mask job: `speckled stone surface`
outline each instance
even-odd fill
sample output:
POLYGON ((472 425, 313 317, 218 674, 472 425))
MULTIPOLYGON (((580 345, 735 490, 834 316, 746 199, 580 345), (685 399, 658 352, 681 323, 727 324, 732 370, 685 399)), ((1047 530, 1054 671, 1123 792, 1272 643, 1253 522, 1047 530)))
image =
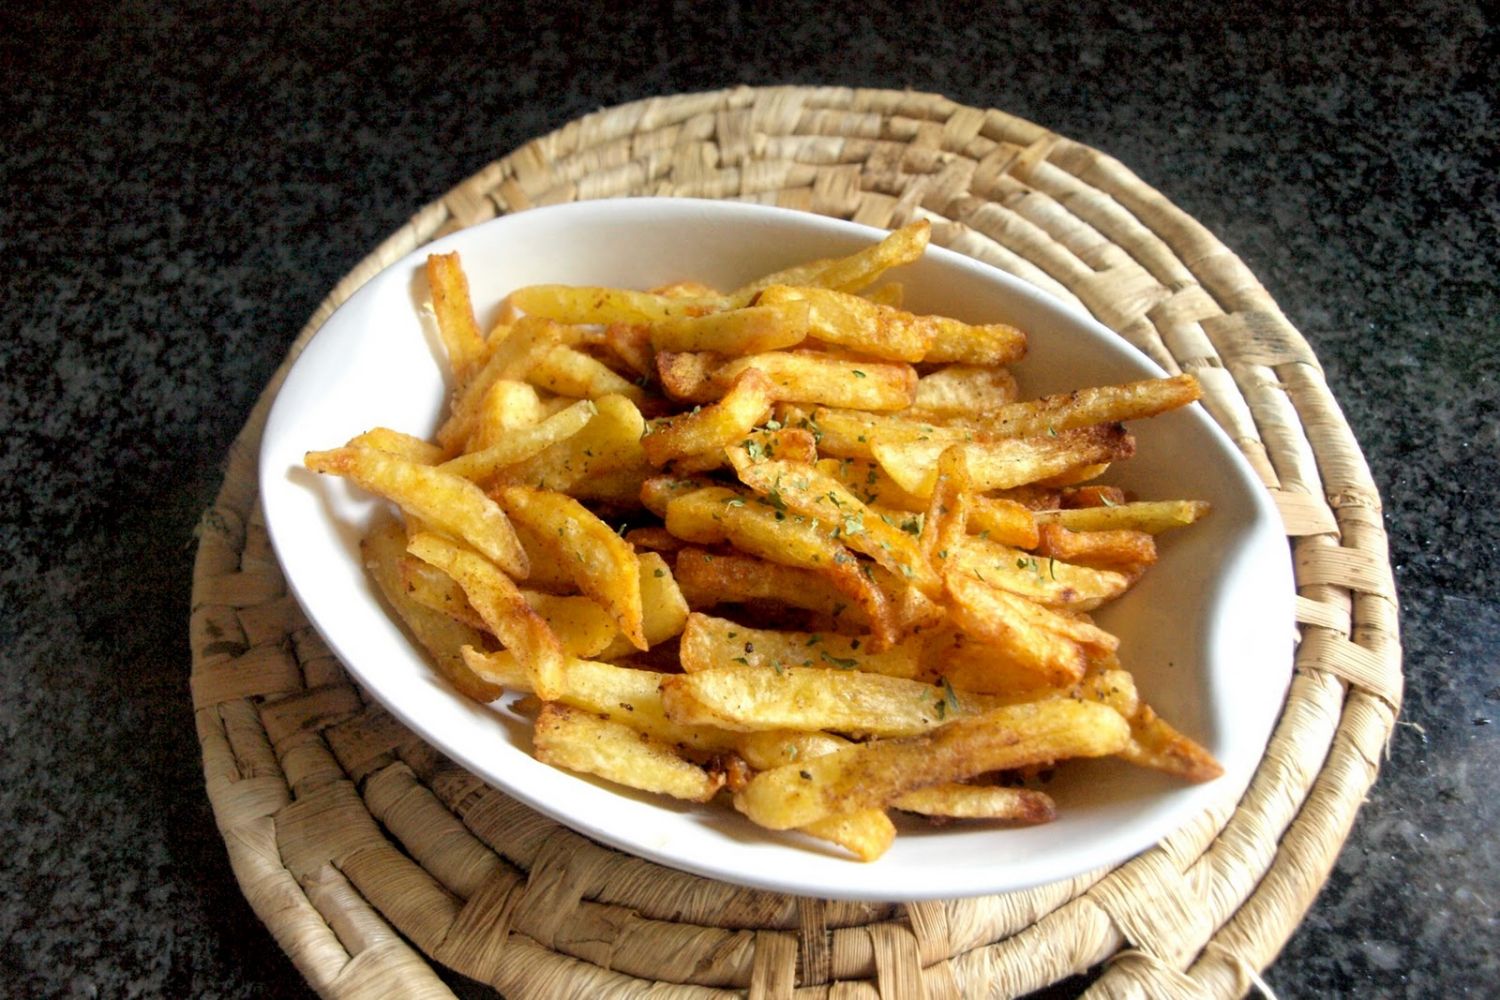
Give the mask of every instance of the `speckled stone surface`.
MULTIPOLYGON (((217 489, 223 455, 293 336, 332 284, 405 217, 492 158, 589 110, 645 96, 743 83, 832 83, 920 89, 1019 114, 1112 153, 1210 228, 1247 262, 1314 346, 1383 492, 1403 610, 1408 700, 1382 773, 1326 888, 1265 978, 1282 997, 1492 995, 1500 980, 1500 725, 1500 530, 1500 352, 1495 31, 1479 3, 1412 3, 1386 14, 1369 5, 1206 5, 1199 14, 1111 3, 1073 12, 1046 4, 781 5, 775 18, 736 6, 645 4, 611 15, 555 3, 537 11, 438 2, 328 5, 16 4, 0 10, 0 305, 0 844, 0 983, 19 996, 303 996, 309 991, 239 894, 203 793, 188 693, 187 613, 195 520, 217 489)), ((1082 979, 1049 992, 1076 995, 1082 979)))

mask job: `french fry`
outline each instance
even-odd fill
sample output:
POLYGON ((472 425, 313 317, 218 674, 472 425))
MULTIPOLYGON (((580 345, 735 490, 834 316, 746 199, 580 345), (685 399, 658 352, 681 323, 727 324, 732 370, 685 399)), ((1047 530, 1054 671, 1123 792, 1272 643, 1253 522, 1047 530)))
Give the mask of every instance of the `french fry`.
POLYGON ((372 448, 418 464, 432 465, 441 461, 443 453, 441 448, 414 436, 388 428, 376 427, 348 441, 348 447, 361 448, 372 448))
POLYGON ((727 393, 716 402, 675 417, 654 421, 649 425, 641 442, 647 460, 658 468, 670 461, 690 455, 720 451, 725 447, 743 438, 767 417, 774 398, 774 388, 769 378, 753 367, 740 373, 727 393))
POLYGON ((917 220, 893 232, 879 242, 845 257, 813 261, 767 275, 731 293, 729 299, 731 303, 744 304, 753 300, 763 288, 778 284, 831 288, 846 292, 858 292, 872 284, 890 269, 913 261, 921 257, 930 239, 930 223, 926 220, 917 220))
POLYGON ((1038 519, 1033 512, 1021 504, 1011 500, 976 495, 972 498, 968 516, 968 527, 970 532, 1006 545, 1021 549, 1032 549, 1037 545, 1039 536, 1038 519))
POLYGON ((715 554, 698 548, 685 548, 678 553, 675 568, 676 580, 689 606, 695 609, 713 607, 721 604, 766 601, 803 609, 823 615, 842 628, 865 631, 869 628, 869 619, 848 597, 823 575, 815 571, 785 566, 748 556, 715 554))
POLYGON ((428 651, 441 674, 463 695, 481 703, 493 702, 503 694, 502 688, 479 677, 468 667, 462 655, 464 646, 481 646, 482 638, 478 630, 440 611, 433 611, 410 598, 400 566, 406 555, 406 533, 394 519, 378 522, 361 542, 362 559, 385 599, 420 645, 428 651))
POLYGON ((574 491, 583 483, 599 480, 607 474, 622 472, 639 473, 642 479, 648 467, 640 441, 645 431, 644 419, 635 404, 623 396, 605 395, 591 402, 597 412, 580 431, 564 438, 532 457, 503 469, 498 474, 502 482, 559 491, 574 491))
POLYGON ((988 415, 999 408, 1015 402, 1018 390, 1014 376, 1006 368, 966 365, 949 365, 919 378, 912 408, 932 419, 959 416, 989 420, 988 415))
POLYGON ((1058 524, 1048 523, 1040 526, 1037 554, 1089 567, 1114 570, 1130 575, 1137 575, 1156 562, 1157 550, 1152 534, 1140 531, 1119 529, 1085 532, 1074 532, 1058 524))
MULTIPOLYGON (((926 511, 927 500, 907 492, 898 484, 875 462, 859 460, 823 458, 815 464, 819 471, 834 477, 865 503, 888 512, 917 513, 926 511)), ((902 517, 902 525, 909 523, 902 517)))
POLYGON ((886 852, 894 841, 896 829, 884 811, 875 808, 821 818, 801 828, 801 832, 819 839, 827 840, 846 849, 861 861, 874 861, 886 852))
POLYGON ((1011 364, 1025 357, 1027 346, 1026 333, 1006 324, 969 325, 956 320, 938 317, 933 343, 924 360, 933 363, 957 363, 994 366, 1011 364))
POLYGON ((728 620, 695 612, 688 615, 682 633, 679 656, 683 671, 693 673, 722 668, 736 664, 773 671, 784 670, 786 666, 821 667, 844 670, 850 669, 915 680, 922 675, 922 644, 913 638, 884 651, 872 652, 868 639, 834 634, 751 628, 728 620))
POLYGON ((425 269, 432 297, 432 304, 437 326, 444 343, 456 386, 462 386, 478 367, 485 352, 485 341, 478 328, 470 298, 468 282, 462 270, 457 253, 428 255, 425 269))
POLYGON ((1010 437, 1031 437, 1095 425, 1149 417, 1186 405, 1201 397, 1201 389, 1193 375, 1184 374, 1170 378, 1144 380, 1112 386, 1085 388, 1036 400, 1014 403, 996 410, 986 418, 994 433, 1010 437))
POLYGON ((1054 683, 1074 681, 1081 677, 1087 665, 1086 642, 1090 648, 1112 651, 1118 644, 1118 640, 1094 626, 1068 619, 1026 599, 980 582, 961 572, 950 572, 944 575, 949 599, 949 615, 955 626, 971 637, 985 644, 1006 660, 1054 683))
POLYGON ((975 713, 994 704, 983 695, 958 695, 954 688, 852 669, 786 666, 779 670, 732 663, 714 669, 663 678, 662 701, 668 716, 681 724, 710 726, 730 730, 822 730, 879 737, 904 736, 925 732, 942 725, 945 720, 975 713))
POLYGON ((994 586, 1053 608, 1066 608, 1076 611, 1089 611, 1117 597, 1130 587, 1131 578, 1118 572, 1074 565, 1060 560, 1041 557, 977 536, 968 536, 947 564, 947 571, 957 571, 987 585, 994 586))
MULTIPOLYGON (((1134 440, 1118 425, 1107 425, 1034 437, 961 444, 974 487, 981 492, 1024 485, 1094 464, 1127 458, 1134 452, 1134 440)), ((898 443, 874 442, 870 450, 885 471, 906 491, 925 498, 930 496, 937 477, 937 459, 949 444, 939 439, 898 443)))
POLYGON ((564 410, 532 426, 511 428, 493 444, 481 450, 473 450, 442 463, 440 470, 477 482, 488 480, 507 467, 528 460, 551 446, 580 432, 599 413, 596 405, 588 400, 580 400, 564 410))
POLYGON ((728 448, 727 453, 741 481, 766 498, 773 507, 784 508, 812 521, 829 526, 831 538, 839 539, 851 549, 870 557, 893 573, 906 578, 926 593, 935 594, 941 589, 941 583, 928 561, 924 560, 916 538, 883 519, 836 479, 816 468, 780 460, 753 461, 748 448, 728 448))
POLYGON ((502 336, 491 336, 488 356, 482 368, 471 377, 453 398, 449 416, 437 431, 437 443, 450 453, 456 453, 475 430, 484 400, 493 384, 501 380, 519 381, 525 379, 539 359, 567 338, 567 331, 556 323, 533 317, 526 317, 504 331, 502 336))
POLYGON ((647 324, 676 318, 700 316, 720 310, 725 303, 713 298, 700 299, 600 287, 549 285, 534 285, 513 292, 511 298, 515 305, 528 314, 567 324, 647 324))
POLYGON ((1034 516, 1038 524, 1054 523, 1073 531, 1133 530, 1155 535, 1171 529, 1191 524, 1209 513, 1210 505, 1204 501, 1170 500, 1166 501, 1141 501, 1109 506, 1064 510, 1044 510, 1036 512, 1034 516))
MULTIPOLYGON (((665 560, 657 552, 639 552, 639 558, 642 605, 642 630, 649 648, 653 647, 682 633, 689 617, 688 605, 665 560)), ((607 660, 628 656, 635 652, 635 647, 622 634, 598 654, 607 660)))
POLYGON ((461 586, 443 571, 406 553, 405 548, 408 536, 403 531, 400 555, 397 566, 400 581, 410 599, 425 607, 443 614, 475 630, 485 630, 485 621, 470 604, 461 586))
POLYGON ((639 650, 649 648, 644 634, 639 557, 623 539, 577 501, 560 493, 526 487, 503 487, 496 491, 496 499, 517 522, 525 524, 550 551, 554 560, 566 566, 580 590, 599 601, 612 616, 621 631, 639 650))
POLYGON ((347 447, 324 452, 308 452, 304 463, 314 471, 346 477, 367 490, 391 500, 409 514, 454 537, 461 538, 514 577, 526 577, 530 567, 506 513, 471 482, 449 473, 372 449, 347 447))
POLYGON ((599 655, 615 641, 617 630, 614 620, 602 606, 590 597, 578 595, 558 595, 523 589, 522 595, 528 605, 545 621, 557 637, 565 655, 587 658, 599 655))
POLYGON ((707 403, 719 399, 742 371, 756 367, 771 379, 778 400, 884 411, 909 407, 915 392, 917 374, 909 365, 848 360, 813 351, 774 351, 726 361, 715 355, 662 352, 657 354, 658 377, 671 398, 691 403, 707 403))
POLYGON ((539 424, 546 417, 541 400, 534 386, 526 382, 506 379, 496 379, 486 391, 475 414, 469 437, 464 446, 466 452, 482 451, 500 442, 510 431, 539 424))
MULTIPOLYGON (((745 435, 739 443, 753 454, 811 465, 819 459, 815 439, 809 431, 799 428, 780 427, 776 429, 756 429, 745 435)), ((680 475, 693 475, 712 472, 730 465, 723 447, 713 451, 676 459, 672 464, 673 471, 680 475)))
POLYGON ((1130 718, 1131 742, 1120 754, 1122 758, 1138 765, 1162 771, 1192 782, 1203 782, 1222 776, 1223 768, 1206 749, 1178 731, 1164 720, 1148 705, 1142 704, 1130 718))
POLYGON ((489 561, 449 540, 429 533, 421 533, 409 541, 407 548, 412 555, 444 571, 461 585, 470 603, 483 619, 487 627, 516 658, 526 671, 532 690, 545 699, 556 697, 560 687, 560 676, 564 654, 559 640, 541 617, 531 609, 515 584, 489 561))
MULTIPOLYGON (((706 752, 734 750, 739 734, 717 728, 680 725, 668 718, 663 708, 660 690, 662 680, 672 675, 564 656, 556 692, 551 700, 622 723, 666 744, 706 752)), ((465 663, 478 678, 511 690, 532 691, 532 677, 509 649, 487 654, 471 646, 461 652, 465 663)))
POLYGON ((538 386, 563 395, 587 399, 597 399, 610 395, 623 396, 639 406, 646 396, 641 387, 626 379, 595 358, 565 344, 558 344, 538 358, 527 373, 528 380, 538 386))
POLYGON ((760 773, 735 798, 736 806, 755 823, 775 830, 805 826, 829 815, 883 806, 908 791, 944 782, 960 781, 977 774, 1078 757, 1097 757, 1117 753, 1129 743, 1129 727, 1114 710, 1095 704, 1055 700, 1001 707, 981 715, 957 719, 928 736, 904 740, 876 741, 760 773))
POLYGON ((943 566, 965 541, 972 494, 963 446, 951 445, 940 454, 936 478, 919 537, 918 556, 929 568, 943 566))
POLYGON ((682 352, 710 352, 728 356, 754 354, 795 346, 808 336, 810 307, 806 302, 785 301, 772 303, 765 302, 749 307, 694 317, 683 317, 664 320, 649 326, 651 342, 657 351, 682 352))
POLYGON ((537 760, 577 772, 591 774, 633 788, 696 802, 707 802, 724 784, 723 774, 713 775, 678 755, 671 747, 621 723, 559 704, 544 704, 536 719, 533 732, 533 745, 537 760))
POLYGON ((937 324, 933 317, 918 316, 892 307, 880 305, 858 296, 829 289, 774 285, 762 290, 757 301, 763 306, 789 307, 800 302, 807 310, 807 334, 825 343, 836 345, 871 357, 897 361, 916 362, 924 358, 933 341, 937 324))
POLYGON ((945 783, 909 791, 892 801, 892 808, 936 818, 1001 820, 1027 825, 1036 825, 1052 821, 1056 814, 1055 804, 1049 795, 1032 789, 952 783, 945 783))

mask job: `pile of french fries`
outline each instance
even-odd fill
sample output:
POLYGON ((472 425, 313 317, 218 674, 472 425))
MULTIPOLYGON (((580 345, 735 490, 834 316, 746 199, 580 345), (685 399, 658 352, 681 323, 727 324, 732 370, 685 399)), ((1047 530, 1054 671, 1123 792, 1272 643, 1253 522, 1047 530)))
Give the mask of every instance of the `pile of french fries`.
POLYGON ((727 293, 687 281, 650 291, 546 285, 514 290, 489 333, 480 330, 457 254, 429 257, 432 315, 451 364, 451 410, 432 442, 380 427, 305 462, 390 500, 403 516, 382 521, 363 542, 365 563, 391 607, 454 688, 483 703, 517 692, 516 708, 534 718, 534 754, 544 763, 693 802, 723 797, 763 828, 800 831, 872 861, 892 844, 891 810, 934 818, 1035 824, 1055 815, 1044 781, 1059 760, 1112 756, 1199 782, 1221 773, 1210 754, 1159 717, 1140 697, 1113 635, 1092 622, 1090 611, 1123 595, 1157 559, 1156 535, 1204 516, 1205 502, 1134 499, 1096 479, 1135 448, 1123 421, 1151 417, 1199 398, 1192 376, 1140 381, 1021 401, 1009 367, 1026 353, 1023 331, 907 312, 889 272, 923 254, 931 227, 919 221, 848 257, 808 262, 727 293))

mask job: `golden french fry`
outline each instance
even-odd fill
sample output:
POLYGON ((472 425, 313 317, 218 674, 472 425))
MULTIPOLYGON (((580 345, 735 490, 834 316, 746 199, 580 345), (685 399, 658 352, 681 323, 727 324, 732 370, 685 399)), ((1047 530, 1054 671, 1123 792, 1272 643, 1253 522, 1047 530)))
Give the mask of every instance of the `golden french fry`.
POLYGON ((1039 510, 1033 515, 1038 524, 1054 523, 1073 531, 1132 530, 1155 534, 1190 524, 1208 514, 1211 508, 1207 502, 1187 500, 1141 501, 1109 506, 1062 510, 1039 510))
MULTIPOLYGON (((1097 463, 1127 458, 1134 452, 1134 439, 1117 424, 1060 432, 1055 435, 966 443, 961 445, 974 487, 982 492, 1028 484, 1097 463)), ((938 439, 897 443, 875 440, 870 450, 882 467, 905 491, 928 498, 937 479, 937 459, 951 443, 938 439)))
POLYGON ((537 361, 553 348, 567 339, 567 331, 556 323, 532 317, 526 317, 507 329, 497 330, 490 338, 489 354, 482 368, 471 377, 453 398, 449 416, 437 432, 437 443, 450 453, 456 453, 466 442, 477 426, 484 401, 494 383, 501 380, 516 381, 525 379, 537 361))
POLYGON ((539 358, 527 373, 527 379, 535 385, 566 396, 595 399, 610 395, 622 396, 639 405, 645 398, 645 392, 641 387, 620 375, 595 358, 563 343, 553 347, 539 358))
MULTIPOLYGON (((669 745, 686 747, 705 752, 728 751, 735 747, 739 734, 717 728, 679 725, 668 718, 662 706, 660 683, 668 674, 564 656, 555 696, 551 700, 625 724, 669 745)), ((509 649, 487 654, 468 646, 463 651, 463 659, 475 675, 488 682, 521 691, 532 690, 530 675, 509 649)))
POLYGON ((993 366, 1011 364, 1025 357, 1027 346, 1026 334, 1014 327, 1004 324, 969 325, 953 319, 938 317, 934 341, 924 360, 935 363, 958 363, 993 366))
POLYGON ((800 832, 837 844, 863 861, 874 861, 886 852, 893 842, 897 830, 883 810, 868 809, 840 815, 827 816, 800 828, 800 832))
POLYGON ((763 372, 752 368, 740 373, 727 393, 716 402, 677 416, 651 422, 641 443, 647 459, 652 465, 660 467, 669 461, 691 455, 722 451, 725 447, 742 439, 767 417, 774 398, 774 388, 763 372))
POLYGON ((1040 526, 1037 554, 1089 567, 1114 570, 1135 576, 1156 562, 1157 551, 1153 536, 1145 532, 1123 529, 1082 532, 1075 532, 1058 524, 1047 523, 1040 526))
MULTIPOLYGON (((400 580, 411 600, 477 630, 487 629, 484 620, 470 604, 461 586, 443 571, 406 553, 405 548, 408 538, 423 533, 419 530, 409 535, 403 532, 398 566, 400 580)), ((459 649, 455 645, 454 654, 459 649)))
POLYGON ((978 712, 995 704, 986 696, 957 693, 951 686, 933 685, 902 678, 842 668, 785 666, 779 671, 758 666, 732 663, 714 669, 663 678, 662 699, 668 716, 681 724, 713 726, 729 730, 820 730, 876 736, 904 736, 925 732, 943 724, 945 720, 978 712))
POLYGON ((755 354, 793 346, 803 341, 808 335, 809 307, 805 302, 788 301, 773 303, 763 302, 751 307, 699 316, 668 319, 652 324, 648 331, 655 350, 674 352, 711 352, 728 356, 755 354))
POLYGON ((1086 642, 1089 648, 1111 651, 1118 646, 1118 640, 1094 626, 1067 618, 1012 593, 984 584, 961 572, 950 572, 944 575, 949 601, 949 616, 955 626, 969 636, 985 644, 1005 659, 1053 682, 1070 682, 1082 676, 1087 665, 1086 642))
POLYGON ((915 637, 884 651, 872 652, 868 639, 834 634, 751 628, 728 620, 695 612, 688 615, 682 633, 679 656, 684 672, 694 673, 736 665, 779 671, 791 666, 849 669, 910 679, 921 677, 922 644, 915 637))
POLYGON ((1131 742, 1120 754, 1122 758, 1138 765, 1160 770, 1193 782, 1201 782, 1211 780, 1223 775, 1223 768, 1205 748, 1178 731, 1159 716, 1150 706, 1143 703, 1130 718, 1131 742))
POLYGON ((477 369, 485 352, 485 341, 478 328, 469 294, 469 287, 457 253, 428 255, 425 269, 431 292, 433 309, 439 331, 445 346, 456 386, 461 386, 477 369))
POLYGON ((463 589, 470 603, 486 623, 487 627, 525 668, 533 689, 546 700, 558 694, 564 653, 557 637, 542 618, 532 610, 512 580, 480 555, 440 536, 422 532, 408 542, 407 549, 413 555, 449 574, 463 589))
MULTIPOLYGON (((865 503, 880 509, 895 519, 905 531, 913 521, 896 515, 926 512, 927 500, 904 491, 876 462, 845 458, 841 459, 825 458, 814 464, 820 471, 835 478, 865 503)), ((920 519, 914 522, 920 530, 920 519)))
POLYGON ((999 543, 1021 549, 1033 549, 1038 541, 1038 519, 1032 511, 1021 504, 1011 500, 976 495, 972 497, 968 515, 968 528, 970 532, 999 543))
POLYGON ((939 457, 936 477, 919 538, 919 557, 930 567, 936 567, 935 576, 965 541, 972 493, 963 446, 951 444, 939 457))
POLYGON ((869 618, 826 577, 815 571, 786 566, 747 556, 717 554, 697 548, 685 548, 678 553, 675 568, 676 580, 690 608, 700 608, 751 601, 769 601, 818 613, 825 616, 840 627, 863 631, 869 628, 869 618))
MULTIPOLYGON (((815 439, 809 431, 799 428, 780 427, 776 429, 756 429, 745 435, 739 443, 750 452, 769 458, 773 457, 787 461, 811 464, 819 460, 815 439)), ((693 475, 715 471, 728 465, 730 460, 722 447, 715 451, 684 457, 673 462, 672 468, 678 475, 693 475)))
POLYGON ((930 239, 930 221, 917 220, 893 232, 879 242, 845 257, 813 261, 767 275, 731 293, 729 299, 732 303, 744 304, 753 300, 761 290, 775 284, 811 286, 836 289, 847 292, 858 292, 872 284, 888 270, 920 258, 930 239))
POLYGON ((1194 376, 1183 374, 1172 378, 1152 379, 1111 386, 1085 388, 1036 400, 1015 403, 1002 407, 987 415, 987 422, 993 433, 1010 437, 1031 437, 1096 425, 1150 417, 1188 404, 1201 397, 1201 389, 1194 376))
MULTIPOLYGON (((611 474, 624 473, 644 479, 645 470, 649 468, 640 442, 645 430, 644 419, 635 404, 623 396, 605 395, 591 402, 597 412, 580 431, 564 438, 532 457, 503 469, 499 475, 503 482, 559 491, 579 491, 581 484, 592 483, 596 488, 611 474)), ((570 410, 578 405, 570 403, 570 410)))
POLYGON ((1131 578, 1118 572, 1079 566, 1059 560, 1036 556, 989 539, 971 535, 958 547, 958 551, 947 563, 949 570, 958 570, 980 582, 1003 589, 1053 608, 1066 608, 1077 611, 1089 611, 1123 593, 1131 585, 1131 578))
POLYGON ((724 784, 723 774, 713 775, 675 753, 671 747, 621 723, 555 703, 543 705, 534 723, 533 744, 537 760, 573 771, 591 774, 636 789, 663 794, 690 801, 707 802, 724 784))
POLYGON ((558 595, 532 590, 523 590, 522 595, 526 602, 549 626, 557 637, 564 652, 570 656, 586 658, 598 655, 611 646, 616 638, 617 630, 613 617, 597 602, 590 597, 579 595, 558 595))
POLYGON ((581 591, 599 601, 612 616, 621 631, 639 650, 649 648, 644 634, 639 559, 635 552, 617 533, 576 500, 559 493, 525 487, 502 487, 495 492, 496 499, 517 522, 526 525, 556 561, 564 565, 581 591))
POLYGON ((909 791, 892 801, 892 808, 938 818, 1001 820, 1030 825, 1050 822, 1056 816, 1055 804, 1049 795, 1032 789, 946 783, 909 791))
POLYGON ((682 317, 695 317, 718 311, 726 304, 716 298, 689 298, 620 289, 583 286, 533 285, 513 292, 511 298, 513 303, 526 313, 568 324, 647 324, 682 317))
POLYGON ((715 355, 662 352, 657 355, 658 375, 666 392, 675 399, 692 403, 708 403, 722 396, 740 373, 750 367, 761 370, 772 380, 777 400, 886 411, 909 407, 915 392, 916 372, 909 365, 844 359, 813 351, 774 351, 726 361, 715 355))
POLYGON ((977 418, 987 421, 992 412, 1016 400, 1018 388, 1014 377, 1006 368, 968 365, 950 365, 919 378, 912 408, 933 419, 955 416, 977 418))
POLYGON ((876 741, 760 773, 735 797, 736 806, 756 823, 776 830, 803 826, 830 815, 883 806, 907 792, 943 782, 960 781, 978 774, 1069 758, 1104 756, 1120 752, 1129 742, 1129 728, 1116 711, 1097 704, 1054 700, 1001 707, 983 714, 955 720, 926 736, 903 740, 876 741))
POLYGON ((462 655, 463 647, 481 645, 482 637, 478 630, 440 611, 435 611, 416 602, 409 594, 401 569, 401 562, 406 556, 406 533, 395 520, 386 520, 377 524, 361 542, 361 553, 364 564, 388 603, 418 642, 428 651, 441 674, 463 695, 483 703, 494 701, 503 694, 502 688, 479 677, 467 666, 462 655))
POLYGON ((530 566, 505 512, 471 482, 435 468, 407 461, 377 450, 347 447, 324 452, 309 452, 304 459, 308 469, 349 478, 363 488, 391 500, 411 515, 419 518, 441 531, 468 543, 512 576, 525 577, 530 566))
POLYGON ((418 464, 431 465, 441 461, 443 453, 441 448, 412 435, 378 426, 348 441, 348 447, 361 448, 372 448, 418 464))
POLYGON ((771 459, 756 460, 747 447, 729 448, 726 452, 741 481, 764 497, 774 508, 789 510, 815 524, 827 525, 830 539, 840 540, 851 549, 865 555, 926 593, 937 594, 942 583, 922 553, 916 538, 878 515, 837 479, 815 467, 771 459))
POLYGON ((534 386, 524 381, 497 378, 487 389, 476 411, 469 437, 463 446, 466 452, 482 451, 500 442, 509 432, 541 423, 546 417, 541 400, 534 386))
MULTIPOLYGON (((657 552, 639 552, 643 632, 648 646, 653 647, 680 634, 683 630, 689 615, 688 605, 666 561, 657 552)), ((636 648, 623 636, 619 636, 598 655, 607 660, 630 656, 636 648)))
POLYGON ((478 482, 488 480, 504 469, 529 459, 555 444, 580 432, 598 413, 595 403, 585 399, 577 402, 560 412, 532 426, 511 428, 493 444, 482 450, 473 450, 443 463, 439 469, 478 482))
POLYGON ((787 307, 801 302, 807 309, 807 334, 825 343, 839 346, 871 357, 910 362, 922 361, 933 341, 937 324, 933 317, 919 316, 854 295, 829 289, 775 285, 762 290, 757 301, 763 306, 787 307))

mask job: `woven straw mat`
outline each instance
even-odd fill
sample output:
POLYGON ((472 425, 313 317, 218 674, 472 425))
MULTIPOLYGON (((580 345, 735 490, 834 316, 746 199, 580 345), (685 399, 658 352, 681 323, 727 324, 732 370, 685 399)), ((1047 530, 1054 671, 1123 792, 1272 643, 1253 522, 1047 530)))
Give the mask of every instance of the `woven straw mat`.
POLYGON ((328 997, 452 996, 431 963, 444 964, 511 997, 995 997, 1025 994, 1102 964, 1090 997, 1241 996, 1257 983, 1321 887, 1374 778, 1402 696, 1397 607, 1377 489, 1309 347, 1246 267, 1207 230, 1109 156, 1004 113, 915 92, 744 87, 641 101, 587 115, 491 164, 412 218, 336 287, 303 330, 230 451, 224 487, 202 521, 193 588, 191 689, 208 793, 237 879, 252 906, 314 989, 328 997), (1001 268, 1082 307, 1170 371, 1196 374, 1208 409, 1243 451, 1280 508, 1294 558, 1300 640, 1287 705, 1243 800, 1208 814, 1121 866, 1020 893, 903 905, 822 901, 730 886, 656 865, 593 843, 520 805, 440 756, 354 687, 287 592, 257 505, 256 457, 268 407, 291 361, 330 314, 373 274, 435 237, 498 215, 562 201, 649 194, 754 200, 892 228, 918 216, 932 220, 934 241, 1001 268))

